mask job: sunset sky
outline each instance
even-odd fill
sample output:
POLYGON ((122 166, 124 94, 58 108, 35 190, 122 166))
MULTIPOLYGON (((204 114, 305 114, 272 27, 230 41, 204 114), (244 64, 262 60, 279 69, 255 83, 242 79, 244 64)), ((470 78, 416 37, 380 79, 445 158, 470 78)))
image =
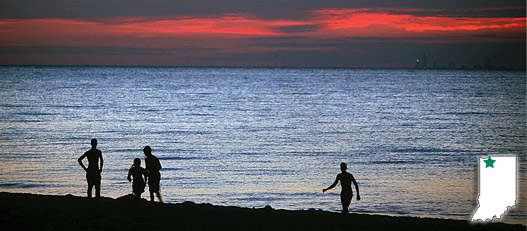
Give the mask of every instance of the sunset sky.
POLYGON ((426 54, 429 65, 446 65, 450 62, 460 65, 482 66, 486 59, 496 66, 511 68, 526 68, 526 11, 525 0, 452 0, 432 1, 410 0, 378 1, 324 0, 172 0, 49 0, 2 0, 0 4, 0 65, 92 65, 187 66, 251 66, 298 67, 414 67, 416 59, 426 54))

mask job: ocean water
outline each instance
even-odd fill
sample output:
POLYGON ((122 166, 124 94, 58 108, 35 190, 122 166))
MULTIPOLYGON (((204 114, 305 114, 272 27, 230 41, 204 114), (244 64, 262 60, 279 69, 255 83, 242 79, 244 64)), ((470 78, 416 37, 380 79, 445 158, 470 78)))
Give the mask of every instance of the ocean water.
POLYGON ((339 187, 322 194, 322 189, 330 185, 340 171, 339 164, 345 161, 359 183, 361 201, 352 201, 350 211, 363 213, 459 219, 468 221, 477 204, 477 159, 488 155, 513 154, 519 157, 519 188, 518 205, 505 216, 504 222, 526 224, 526 154, 526 72, 423 70, 286 69, 260 68, 62 67, 0 67, 0 191, 85 196, 87 185, 84 172, 77 162, 77 158, 90 148, 90 140, 97 137, 104 159, 102 195, 115 198, 128 194, 132 189, 126 177, 134 158, 141 158, 144 162, 143 147, 149 145, 163 166, 161 188, 164 201, 176 203, 185 201, 259 208, 268 205, 278 209, 318 209, 332 211, 340 211, 339 187))

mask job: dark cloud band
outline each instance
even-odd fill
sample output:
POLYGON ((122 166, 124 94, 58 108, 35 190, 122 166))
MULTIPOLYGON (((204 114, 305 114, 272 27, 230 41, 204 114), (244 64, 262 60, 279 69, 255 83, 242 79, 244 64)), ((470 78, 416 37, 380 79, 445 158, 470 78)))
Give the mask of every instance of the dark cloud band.
MULTIPOLYGON (((446 0, 438 1, 404 0, 392 1, 378 0, 360 1, 338 0, 328 0, 324 1, 316 0, 224 0, 220 1, 214 0, 180 0, 176 1, 164 0, 83 0, 79 1, 63 0, 42 1, 38 0, 2 0, 0 4, 0 18, 22 19, 37 18, 87 18, 110 17, 156 17, 184 15, 188 16, 197 15, 219 15, 235 13, 249 13, 262 18, 294 18, 305 17, 305 12, 313 10, 339 8, 405 8, 428 9, 443 9, 445 14, 478 14, 473 12, 463 12, 463 10, 470 9, 495 8, 499 7, 504 8, 497 17, 506 15, 502 12, 508 12, 508 16, 521 14, 525 15, 524 9, 526 4, 524 0, 466 0, 460 1, 446 0)), ((489 16, 497 11, 488 12, 480 11, 479 14, 489 16)), ((426 14, 431 14, 431 11, 423 11, 415 13, 426 14)))

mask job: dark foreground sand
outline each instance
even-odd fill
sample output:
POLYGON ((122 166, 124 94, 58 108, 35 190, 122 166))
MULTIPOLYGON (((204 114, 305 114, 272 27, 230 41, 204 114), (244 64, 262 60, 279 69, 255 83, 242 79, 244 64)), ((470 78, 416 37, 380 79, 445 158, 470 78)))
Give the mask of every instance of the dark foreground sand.
POLYGON ((106 198, 94 199, 72 196, 51 196, 27 194, 5 193, 0 193, 0 230, 139 230, 143 231, 154 230, 320 230, 462 230, 526 230, 526 226, 518 225, 496 224, 472 224, 467 221, 382 216, 378 215, 352 214, 345 215, 326 211, 297 211, 275 210, 271 208, 252 209, 246 208, 214 206, 207 204, 196 204, 189 202, 174 204, 151 203, 144 200, 139 201, 127 196, 117 199, 106 198))

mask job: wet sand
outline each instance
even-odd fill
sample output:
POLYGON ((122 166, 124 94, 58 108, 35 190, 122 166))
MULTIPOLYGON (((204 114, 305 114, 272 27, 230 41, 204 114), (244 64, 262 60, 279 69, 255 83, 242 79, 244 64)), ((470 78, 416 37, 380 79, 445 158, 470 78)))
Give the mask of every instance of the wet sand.
POLYGON ((526 230, 526 226, 497 223, 485 224, 456 220, 404 217, 395 217, 379 215, 355 214, 351 213, 346 215, 333 212, 309 210, 294 211, 284 210, 276 210, 269 207, 252 209, 235 207, 215 206, 208 204, 197 204, 190 202, 171 204, 152 203, 145 200, 136 200, 128 195, 117 199, 105 198, 93 199, 68 195, 64 196, 57 196, 11 193, 0 192, 0 230, 139 230, 143 231, 152 230, 317 230, 447 230, 526 230))

